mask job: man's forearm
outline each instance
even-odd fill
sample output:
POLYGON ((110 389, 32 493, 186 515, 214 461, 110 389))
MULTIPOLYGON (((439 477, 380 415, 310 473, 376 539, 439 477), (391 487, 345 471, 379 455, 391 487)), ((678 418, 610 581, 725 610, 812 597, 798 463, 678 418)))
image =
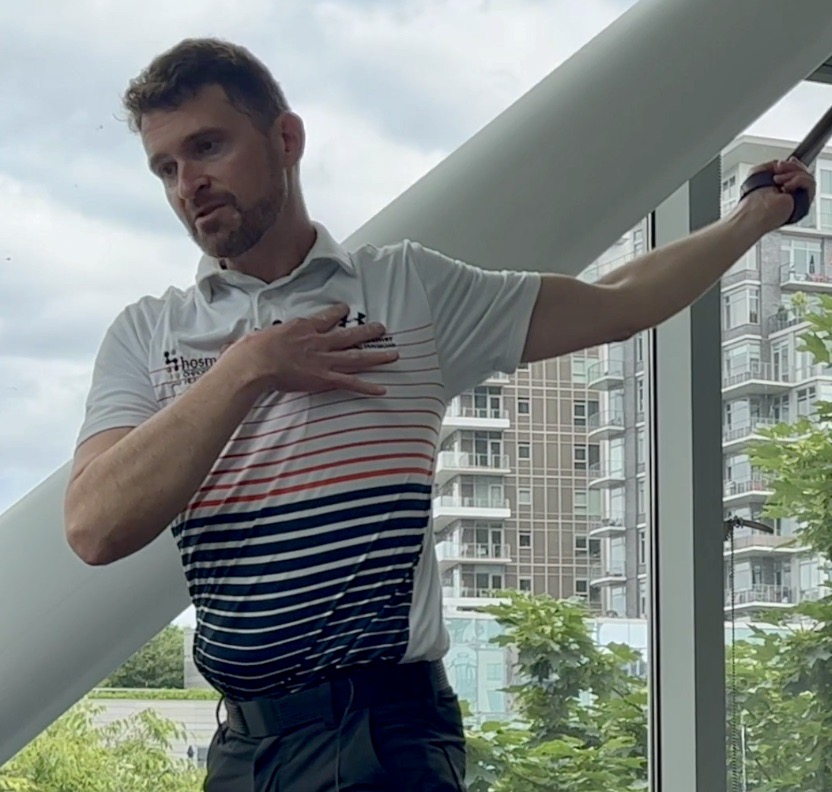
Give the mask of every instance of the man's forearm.
POLYGON ((768 231, 758 214, 741 203, 730 215, 682 239, 652 251, 603 276, 598 282, 618 287, 622 299, 632 304, 638 326, 633 328, 633 332, 656 326, 691 304, 716 284, 723 274, 768 231))
POLYGON ((75 550, 89 563, 106 564, 132 554, 153 541, 187 505, 203 482, 228 441, 257 399, 258 391, 253 385, 230 376, 217 364, 185 393, 90 462, 69 485, 66 499, 67 533, 75 550))

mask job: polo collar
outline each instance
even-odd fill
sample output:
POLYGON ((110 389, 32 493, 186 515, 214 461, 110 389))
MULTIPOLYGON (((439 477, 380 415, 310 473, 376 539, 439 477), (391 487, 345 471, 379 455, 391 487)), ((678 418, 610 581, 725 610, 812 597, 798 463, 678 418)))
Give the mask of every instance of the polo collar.
MULTIPOLYGON (((316 231, 316 239, 308 254, 297 268, 282 280, 286 282, 290 281, 307 269, 313 262, 322 260, 336 262, 348 275, 355 275, 356 271, 355 266, 349 254, 333 237, 325 226, 313 220, 312 224, 316 231)), ((217 259, 204 255, 199 260, 196 278, 196 286, 209 303, 212 299, 213 293, 212 284, 218 280, 231 281, 236 278, 247 278, 241 273, 223 269, 217 259)))

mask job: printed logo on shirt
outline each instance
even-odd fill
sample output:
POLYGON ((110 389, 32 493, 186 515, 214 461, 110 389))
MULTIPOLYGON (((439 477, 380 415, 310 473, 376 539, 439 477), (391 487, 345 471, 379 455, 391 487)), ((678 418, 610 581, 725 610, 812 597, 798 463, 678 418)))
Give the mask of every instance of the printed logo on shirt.
MULTIPOLYGON (((339 322, 340 327, 344 328, 354 326, 362 326, 366 324, 370 321, 365 313, 351 310, 350 313, 339 322)), ((361 345, 362 348, 395 348, 395 344, 391 336, 386 335, 372 341, 366 342, 361 345)), ((271 324, 275 325, 282 324, 282 320, 276 320, 271 324)))
POLYGON ((218 356, 188 357, 178 354, 175 349, 163 350, 165 369, 169 376, 169 384, 175 385, 186 384, 192 384, 212 367, 217 360, 218 356))

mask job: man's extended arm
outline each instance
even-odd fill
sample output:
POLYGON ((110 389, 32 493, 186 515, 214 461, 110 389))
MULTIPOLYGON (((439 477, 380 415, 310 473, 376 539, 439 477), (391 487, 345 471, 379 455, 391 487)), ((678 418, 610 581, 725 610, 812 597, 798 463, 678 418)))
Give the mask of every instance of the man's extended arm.
POLYGON ((788 192, 804 187, 814 196, 814 180, 800 163, 790 162, 777 165, 771 163, 760 168, 777 169, 783 191, 768 189, 753 193, 727 217, 683 239, 650 252, 618 268, 595 283, 587 283, 574 278, 555 275, 544 275, 530 324, 523 358, 525 362, 546 359, 617 340, 623 340, 642 330, 658 325, 694 302, 714 285, 725 272, 764 235, 782 225, 791 214, 793 202, 788 192))

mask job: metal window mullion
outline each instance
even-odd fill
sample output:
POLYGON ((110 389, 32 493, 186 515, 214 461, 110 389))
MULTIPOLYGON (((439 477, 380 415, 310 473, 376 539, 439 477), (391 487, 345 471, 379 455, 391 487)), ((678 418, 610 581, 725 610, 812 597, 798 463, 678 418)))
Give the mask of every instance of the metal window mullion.
MULTIPOLYGON (((723 588, 721 408, 719 293, 718 285, 690 307, 651 332, 649 342, 651 366, 648 390, 651 446, 649 479, 651 582, 651 788, 656 792, 724 792, 726 788, 724 634, 723 588)), ((720 167, 717 159, 671 196, 651 215, 652 246, 664 246, 718 219, 720 211, 720 167)))

